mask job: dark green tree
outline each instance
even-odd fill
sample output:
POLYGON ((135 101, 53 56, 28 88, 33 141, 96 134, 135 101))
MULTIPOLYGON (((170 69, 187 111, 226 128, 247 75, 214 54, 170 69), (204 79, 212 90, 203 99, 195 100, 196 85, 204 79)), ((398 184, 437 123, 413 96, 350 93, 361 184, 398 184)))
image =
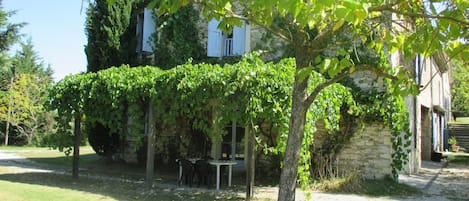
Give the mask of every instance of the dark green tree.
POLYGON ((89 40, 85 48, 85 52, 87 56, 88 65, 87 70, 89 72, 94 72, 114 66, 119 66, 122 64, 128 64, 135 65, 137 61, 136 42, 136 21, 133 12, 140 1, 141 0, 115 0, 113 4, 109 4, 106 0, 91 1, 88 7, 86 25, 85 31, 89 40))
POLYGON ((21 50, 17 51, 14 57, 12 64, 12 68, 14 68, 16 73, 31 74, 37 74, 38 76, 47 78, 50 81, 52 81, 52 77, 53 71, 49 65, 46 66, 42 59, 35 50, 30 38, 25 41, 20 43, 21 50))
POLYGON ((3 89, 10 81, 9 77, 10 78, 13 73, 9 65, 11 61, 8 52, 11 46, 17 42, 21 36, 18 31, 24 26, 24 23, 12 23, 8 21, 11 16, 15 14, 15 11, 3 11, 2 0, 0 0, 0 77, 2 81, 1 85, 3 89))

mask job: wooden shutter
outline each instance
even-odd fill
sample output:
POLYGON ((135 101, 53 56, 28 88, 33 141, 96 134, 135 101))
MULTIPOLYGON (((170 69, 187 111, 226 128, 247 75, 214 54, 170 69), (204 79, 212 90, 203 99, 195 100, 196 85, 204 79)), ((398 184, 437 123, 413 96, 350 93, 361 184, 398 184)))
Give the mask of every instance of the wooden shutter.
POLYGON ((210 57, 221 57, 222 55, 222 31, 217 28, 219 23, 217 20, 213 19, 208 24, 208 30, 207 49, 207 56, 210 57))
POLYGON ((242 55, 250 51, 250 26, 243 22, 243 26, 239 27, 235 26, 233 29, 233 54, 236 55, 242 55))

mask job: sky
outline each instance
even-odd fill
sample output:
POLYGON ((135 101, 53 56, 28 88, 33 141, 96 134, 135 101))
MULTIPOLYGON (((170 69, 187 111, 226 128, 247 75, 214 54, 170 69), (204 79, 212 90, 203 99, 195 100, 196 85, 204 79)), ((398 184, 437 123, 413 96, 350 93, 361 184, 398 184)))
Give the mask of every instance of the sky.
MULTIPOLYGON (((24 41, 30 36, 35 50, 46 64, 50 64, 54 72, 53 78, 57 81, 70 74, 75 74, 86 71, 86 56, 84 52, 84 46, 86 43, 85 27, 86 9, 82 9, 82 0, 3 0, 2 5, 4 11, 11 11, 16 10, 16 14, 7 21, 15 23, 23 22, 28 23, 19 31, 25 35, 24 41)), ((86 0, 83 4, 86 7, 86 0)))

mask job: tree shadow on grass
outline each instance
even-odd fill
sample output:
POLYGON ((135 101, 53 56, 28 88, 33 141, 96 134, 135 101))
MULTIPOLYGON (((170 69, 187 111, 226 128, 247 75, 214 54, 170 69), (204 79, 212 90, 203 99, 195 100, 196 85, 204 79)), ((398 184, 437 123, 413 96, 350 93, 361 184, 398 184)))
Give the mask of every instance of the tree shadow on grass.
POLYGON ((202 200, 245 200, 242 196, 233 192, 218 192, 210 190, 187 189, 183 190, 174 186, 162 186, 156 185, 150 190, 145 190, 144 184, 143 182, 115 179, 117 180, 112 180, 96 178, 86 178, 74 179, 69 175, 46 173, 20 173, 16 174, 0 174, 0 180, 14 182, 18 183, 33 184, 44 186, 55 187, 86 192, 106 196, 118 200, 202 200))

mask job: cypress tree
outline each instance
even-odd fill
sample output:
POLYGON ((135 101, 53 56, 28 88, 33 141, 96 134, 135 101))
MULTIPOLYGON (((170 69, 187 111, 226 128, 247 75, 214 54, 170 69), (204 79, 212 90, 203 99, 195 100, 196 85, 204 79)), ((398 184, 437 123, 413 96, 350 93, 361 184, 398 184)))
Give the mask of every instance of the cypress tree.
POLYGON ((86 28, 85 29, 88 38, 88 42, 85 48, 85 52, 87 56, 88 63, 87 70, 89 72, 94 72, 114 66, 119 66, 123 64, 127 64, 134 65, 136 62, 136 44, 135 40, 136 26, 135 20, 133 20, 132 13, 134 7, 139 0, 115 0, 112 4, 105 0, 97 0, 90 3, 87 12, 86 28))

